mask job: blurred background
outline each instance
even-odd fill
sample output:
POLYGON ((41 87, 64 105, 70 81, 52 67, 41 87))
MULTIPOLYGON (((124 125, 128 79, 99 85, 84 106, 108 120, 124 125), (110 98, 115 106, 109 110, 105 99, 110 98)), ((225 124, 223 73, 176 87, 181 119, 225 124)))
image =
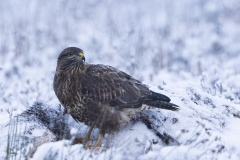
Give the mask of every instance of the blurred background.
POLYGON ((240 89, 236 79, 240 78, 240 4, 238 0, 230 0, 226 1, 220 0, 149 0, 124 0, 120 1, 100 0, 79 1, 55 0, 51 1, 45 0, 23 0, 19 1, 13 0, 0 2, 0 97, 1 111, 10 106, 20 109, 32 105, 35 100, 48 101, 55 98, 52 88, 52 84, 58 55, 65 47, 74 46, 83 49, 87 63, 98 63, 110 65, 122 70, 147 83, 157 85, 167 82, 164 78, 170 73, 174 82, 182 78, 195 77, 209 78, 209 86, 220 82, 230 88, 240 89))

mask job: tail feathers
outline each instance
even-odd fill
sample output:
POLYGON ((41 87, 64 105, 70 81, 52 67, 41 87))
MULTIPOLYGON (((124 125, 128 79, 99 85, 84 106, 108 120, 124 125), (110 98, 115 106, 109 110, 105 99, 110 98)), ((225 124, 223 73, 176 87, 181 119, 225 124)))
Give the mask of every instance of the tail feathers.
POLYGON ((144 104, 146 104, 150 106, 152 106, 158 108, 170 110, 174 111, 178 111, 179 110, 179 106, 175 105, 175 104, 159 100, 153 100, 151 101, 145 101, 144 104))
POLYGON ((158 100, 168 102, 170 102, 170 98, 162 94, 151 91, 151 95, 148 95, 145 100, 145 102, 154 100, 158 100))

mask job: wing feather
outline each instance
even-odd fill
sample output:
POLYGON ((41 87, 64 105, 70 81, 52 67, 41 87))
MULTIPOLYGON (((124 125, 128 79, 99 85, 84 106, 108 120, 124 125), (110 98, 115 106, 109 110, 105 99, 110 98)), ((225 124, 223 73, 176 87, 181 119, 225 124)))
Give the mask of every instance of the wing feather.
POLYGON ((112 67, 103 65, 90 65, 86 72, 85 77, 82 83, 82 91, 84 95, 94 99, 96 99, 101 102, 108 102, 111 106, 116 107, 138 107, 142 104, 145 99, 146 96, 151 94, 150 90, 147 87, 137 80, 133 78, 129 75, 112 67))

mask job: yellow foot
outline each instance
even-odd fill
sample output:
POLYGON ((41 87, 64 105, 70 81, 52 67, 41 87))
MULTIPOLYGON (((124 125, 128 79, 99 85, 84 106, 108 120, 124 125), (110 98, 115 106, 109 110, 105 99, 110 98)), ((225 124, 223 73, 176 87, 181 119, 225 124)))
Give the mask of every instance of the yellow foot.
POLYGON ((73 145, 77 144, 82 143, 84 142, 84 138, 74 138, 73 142, 72 143, 73 145))
POLYGON ((95 150, 99 150, 101 146, 101 143, 103 136, 102 134, 99 134, 95 147, 92 146, 95 146, 91 144, 94 142, 88 137, 86 138, 80 138, 82 137, 78 138, 74 138, 73 142, 72 143, 73 145, 77 144, 81 144, 80 143, 85 145, 85 149, 92 149, 94 148, 95 150))
POLYGON ((100 149, 100 146, 96 146, 95 149, 98 150, 100 149))
POLYGON ((89 149, 89 150, 93 148, 91 145, 89 145, 85 147, 85 149, 89 149))
POLYGON ((99 134, 97 141, 95 146, 91 145, 88 145, 84 148, 87 149, 92 149, 99 150, 101 147, 101 143, 103 135, 101 134, 99 134))
POLYGON ((90 149, 88 150, 93 149, 98 150, 102 147, 98 146, 96 146, 94 147, 93 145, 89 145, 84 148, 86 149, 90 149))
POLYGON ((97 150, 101 149, 100 148, 103 135, 103 134, 100 133, 98 137, 97 143, 96 144, 96 148, 95 146, 96 150, 97 150))
POLYGON ((94 140, 90 139, 85 140, 87 139, 85 138, 80 138, 82 137, 78 138, 74 138, 73 143, 72 141, 73 146, 75 144, 86 144, 86 143, 94 140))

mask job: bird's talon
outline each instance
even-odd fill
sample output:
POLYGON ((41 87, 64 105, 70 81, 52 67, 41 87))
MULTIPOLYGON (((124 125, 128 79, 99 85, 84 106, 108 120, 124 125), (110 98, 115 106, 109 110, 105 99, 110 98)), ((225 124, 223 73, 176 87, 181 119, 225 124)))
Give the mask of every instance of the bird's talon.
POLYGON ((95 146, 89 145, 84 148, 86 149, 90 149, 88 150, 93 149, 98 150, 102 147, 98 146, 94 147, 95 146))
POLYGON ((74 138, 73 143, 72 141, 73 146, 74 144, 78 144, 81 143, 81 145, 84 141, 84 138, 74 138))
POLYGON ((92 147, 93 146, 89 145, 84 148, 86 149, 92 149, 92 147))
POLYGON ((100 146, 96 146, 95 149, 98 150, 100 149, 100 146))

